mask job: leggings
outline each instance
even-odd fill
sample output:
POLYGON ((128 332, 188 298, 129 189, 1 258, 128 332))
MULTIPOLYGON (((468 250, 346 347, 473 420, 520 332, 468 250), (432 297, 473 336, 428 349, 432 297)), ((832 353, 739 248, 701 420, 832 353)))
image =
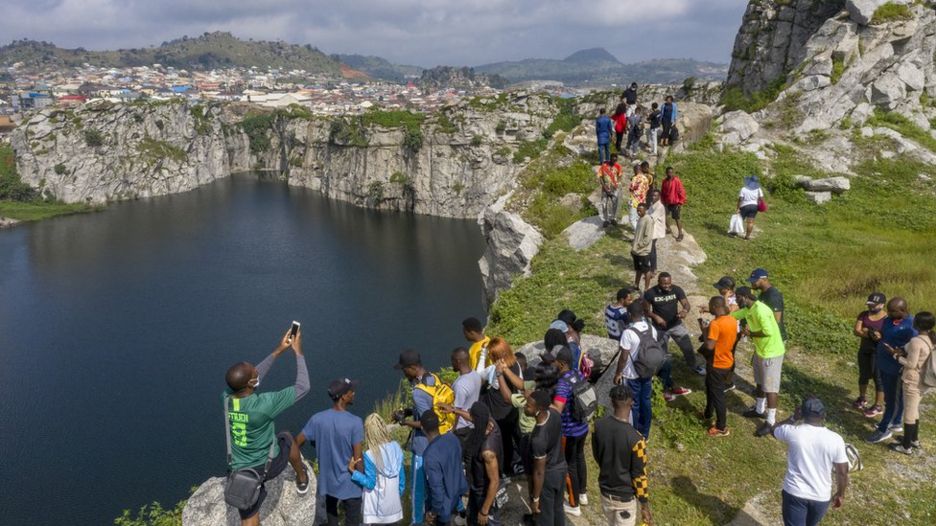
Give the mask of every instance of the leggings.
POLYGON ((579 495, 585 492, 587 481, 587 468, 584 453, 585 442, 587 437, 587 433, 578 437, 563 437, 564 445, 564 452, 568 470, 569 480, 569 497, 570 505, 575 506, 579 506, 579 495))

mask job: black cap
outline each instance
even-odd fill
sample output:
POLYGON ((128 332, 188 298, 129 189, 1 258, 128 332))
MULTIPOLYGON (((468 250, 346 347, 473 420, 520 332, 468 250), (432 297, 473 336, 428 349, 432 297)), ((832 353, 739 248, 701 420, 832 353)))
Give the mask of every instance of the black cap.
POLYGON ((714 288, 721 290, 722 289, 734 289, 736 285, 734 279, 729 276, 722 276, 715 284, 713 284, 714 288))
POLYGON ((735 291, 735 295, 739 297, 743 297, 753 299, 757 299, 750 287, 744 286, 740 286, 735 291))
POLYGON ((563 346, 556 354, 556 360, 567 364, 571 366, 573 361, 573 357, 571 349, 567 346, 563 346))
POLYGON ((871 305, 883 304, 886 303, 886 296, 882 293, 878 292, 874 292, 868 296, 866 304, 871 305))
POLYGON ((350 391, 354 391, 358 385, 358 381, 345 378, 341 378, 330 381, 328 388, 328 394, 332 399, 336 399, 350 391))
POLYGON ((409 366, 416 365, 421 365, 421 358, 418 352, 414 350, 405 350, 400 353, 398 364, 393 367, 396 369, 401 369, 409 366))
POLYGON ((801 409, 802 418, 824 418, 826 415, 826 408, 820 399, 816 397, 810 397, 802 402, 801 409))

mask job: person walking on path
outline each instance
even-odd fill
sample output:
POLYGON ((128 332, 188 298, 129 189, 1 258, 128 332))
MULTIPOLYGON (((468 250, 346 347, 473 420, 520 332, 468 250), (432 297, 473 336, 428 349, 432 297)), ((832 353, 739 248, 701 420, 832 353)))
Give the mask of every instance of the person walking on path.
MULTIPOLYGON (((456 348, 451 355, 451 364, 454 371, 459 375, 451 384, 456 398, 453 403, 454 408, 467 412, 474 403, 479 400, 482 384, 482 378, 476 371, 472 370, 469 364, 469 353, 463 348, 456 348)), ((457 417, 454 431, 463 444, 473 426, 472 422, 462 417, 457 417)))
POLYGON ((352 481, 362 488, 362 510, 363 524, 393 524, 403 519, 402 497, 405 490, 404 454, 399 444, 392 440, 386 424, 379 414, 373 412, 364 421, 364 438, 369 448, 363 455, 363 474, 358 468, 359 463, 352 457, 347 466, 352 481))
POLYGON ((661 199, 666 209, 667 214, 671 216, 677 226, 678 233, 675 241, 682 241, 684 237, 683 228, 681 218, 681 210, 686 201, 686 191, 681 180, 675 172, 673 167, 667 167, 665 171, 665 177, 661 184, 661 199))
POLYGON ((667 96, 661 111, 662 125, 662 138, 661 142, 663 146, 669 146, 671 143, 672 131, 678 118, 678 109, 673 97, 671 96, 667 96))
POLYGON ((662 121, 662 115, 658 103, 654 102, 651 106, 650 112, 648 116, 649 127, 647 131, 647 143, 652 155, 657 155, 658 151, 659 134, 662 121))
POLYGON ((651 183, 649 176, 643 173, 640 166, 635 164, 633 168, 634 174, 628 186, 630 197, 630 221, 632 229, 636 230, 638 218, 637 207, 641 204, 646 204, 647 196, 651 183))
POLYGON ((654 276, 658 268, 658 256, 657 243, 660 239, 664 239, 667 235, 666 218, 666 212, 665 207, 661 201, 661 195, 659 191, 655 189, 651 189, 648 194, 648 208, 647 213, 651 217, 653 230, 652 235, 651 258, 651 268, 650 279, 654 276))
POLYGON ((892 450, 908 455, 913 454, 915 449, 920 449, 919 434, 919 408, 922 395, 928 388, 924 383, 925 367, 936 342, 936 333, 933 329, 936 324, 936 319, 932 313, 924 311, 917 314, 914 319, 914 327, 918 333, 902 350, 888 347, 888 351, 892 353, 903 368, 901 376, 904 408, 903 419, 904 434, 901 442, 891 445, 892 450))
POLYGON ((487 347, 490 341, 490 337, 486 336, 481 321, 473 317, 463 320, 462 325, 464 338, 470 343, 469 352, 469 364, 472 370, 480 371, 488 366, 487 359, 487 347))
POLYGON ((578 421, 573 414, 575 402, 574 385, 587 381, 581 375, 573 364, 574 360, 571 350, 567 347, 562 347, 557 353, 555 358, 560 374, 552 404, 553 408, 560 413, 563 439, 563 447, 570 480, 570 486, 569 505, 564 508, 567 513, 576 516, 581 516, 580 503, 587 505, 587 498, 585 492, 587 481, 587 467, 585 461, 584 450, 585 442, 589 429, 588 421, 578 421))
POLYGON ((756 299, 752 290, 747 287, 739 287, 735 292, 740 309, 730 314, 736 319, 746 321, 742 334, 751 338, 755 348, 752 364, 756 388, 754 393, 756 404, 742 415, 749 418, 765 418, 765 422, 756 432, 756 436, 766 436, 775 422, 779 398, 783 358, 785 354, 785 348, 776 319, 770 307, 756 299))
POLYGON ((560 413, 551 407, 553 397, 550 390, 536 390, 530 396, 524 409, 527 415, 536 417, 536 424, 531 436, 531 452, 533 469, 531 506, 536 526, 565 526, 563 490, 567 468, 561 445, 562 431, 560 413))
POLYGON ((261 474, 262 480, 257 502, 248 509, 238 511, 243 526, 256 526, 260 524, 259 511, 267 495, 264 483, 277 477, 289 463, 295 471, 297 492, 302 495, 308 492, 309 474, 302 460, 300 446, 288 431, 275 432, 274 418, 293 405, 310 391, 308 372, 301 344, 301 331, 291 336, 291 330, 287 330, 275 350, 255 367, 247 362, 240 362, 230 367, 225 376, 227 387, 221 395, 230 426, 227 438, 230 442, 228 458, 228 468, 231 472, 244 469, 251 469, 261 474), (257 389, 277 358, 290 347, 295 352, 297 371, 294 385, 275 392, 257 393, 257 389), (269 469, 265 467, 270 458, 269 469))
POLYGON ((758 300, 771 308, 777 321, 782 339, 787 342, 788 338, 785 326, 784 313, 785 308, 783 294, 775 287, 770 283, 768 271, 762 268, 753 270, 748 280, 752 287, 760 291, 758 300))
POLYGON ((640 520, 643 525, 652 526, 653 521, 649 503, 649 479, 646 472, 647 456, 647 446, 646 441, 629 422, 633 403, 632 393, 626 385, 615 385, 609 390, 613 413, 596 422, 592 442, 592 454, 599 468, 598 482, 601 495, 601 505, 609 526, 635 526, 637 522, 637 502, 640 501, 640 520))
POLYGON ((647 206, 645 203, 641 203, 636 206, 637 215, 639 219, 635 226, 635 231, 633 240, 631 253, 635 272, 635 277, 634 286, 640 291, 640 283, 642 276, 644 279, 644 288, 648 289, 651 278, 651 268, 652 236, 653 230, 652 219, 646 214, 647 206))
POLYGON ((617 163, 617 154, 612 153, 610 157, 610 161, 599 166, 597 175, 602 194, 600 208, 599 212, 603 223, 602 226, 606 227, 613 224, 617 224, 618 205, 619 201, 620 167, 617 163))
POLYGON ((615 151, 621 152, 622 143, 627 131, 627 104, 621 101, 617 106, 611 118, 614 124, 614 129, 615 151))
POLYGON ((900 297, 893 297, 887 304, 888 315, 885 319, 880 332, 874 331, 872 338, 877 341, 876 356, 875 362, 884 393, 885 408, 880 422, 873 433, 868 437, 867 442, 878 443, 890 439, 894 432, 902 432, 902 419, 904 408, 901 385, 901 366, 891 349, 901 349, 911 341, 917 334, 912 317, 909 312, 906 300, 900 297))
POLYGON ((625 101, 629 109, 632 109, 636 107, 638 99, 638 86, 636 82, 634 82, 621 94, 621 99, 625 101))
POLYGON ((599 163, 607 162, 610 158, 610 143, 613 132, 613 123, 607 114, 605 108, 599 109, 599 115, 595 122, 595 129, 599 155, 599 163))
POLYGON ((639 151, 641 138, 643 134, 643 115, 644 111, 641 107, 637 107, 629 117, 628 120, 628 128, 629 128, 627 144, 626 148, 631 158, 637 158, 639 151))
POLYGON ((868 296, 866 303, 867 309, 858 315, 853 331, 860 339, 857 360, 859 372, 859 396, 853 403, 853 407, 864 412, 865 417, 872 418, 882 415, 883 410, 883 391, 876 372, 875 363, 875 358, 877 342, 873 338, 874 333, 880 333, 887 313, 884 308, 886 301, 886 297, 883 293, 875 292, 868 296), (873 380, 875 389, 874 403, 869 405, 867 397, 868 383, 873 380))
POLYGON ((339 506, 344 515, 346 526, 356 526, 362 523, 362 487, 352 482, 352 475, 348 469, 349 464, 357 471, 364 475, 363 452, 362 445, 364 437, 363 423, 361 418, 349 412, 348 408, 353 404, 357 382, 344 377, 330 382, 328 388, 328 394, 333 403, 332 408, 316 413, 310 418, 297 438, 297 442, 300 446, 308 440, 315 449, 319 467, 318 486, 317 491, 324 496, 328 526, 337 526, 339 522, 339 506))
POLYGON ((422 486, 429 489, 425 499, 425 517, 420 522, 429 526, 450 526, 462 497, 469 489, 464 473, 462 448, 457 437, 453 433, 439 434, 439 417, 432 411, 424 411, 420 417, 420 427, 427 440, 427 444, 423 451, 424 475, 422 486))
POLYGON ((691 338, 683 320, 692 310, 683 288, 673 285, 671 274, 662 271, 659 275, 657 285, 647 290, 644 294, 645 310, 657 329, 661 334, 661 341, 665 347, 671 338, 683 353, 684 359, 688 367, 699 375, 705 375, 705 369, 703 365, 697 363, 696 355, 691 338))
POLYGON ((701 324, 704 344, 701 350, 706 359, 706 406, 704 412, 704 419, 709 420, 715 415, 715 424, 709 428, 707 434, 711 437, 723 437, 729 435, 726 418, 725 393, 727 388, 732 382, 732 374, 734 363, 734 350, 738 335, 736 320, 730 316, 726 300, 721 296, 714 296, 709 300, 708 309, 716 318, 709 324, 701 324))
POLYGON ((760 185, 759 178, 755 175, 744 177, 744 185, 739 193, 737 208, 737 213, 741 216, 745 223, 745 240, 749 240, 753 230, 756 216, 758 212, 759 202, 765 198, 764 193, 760 185))

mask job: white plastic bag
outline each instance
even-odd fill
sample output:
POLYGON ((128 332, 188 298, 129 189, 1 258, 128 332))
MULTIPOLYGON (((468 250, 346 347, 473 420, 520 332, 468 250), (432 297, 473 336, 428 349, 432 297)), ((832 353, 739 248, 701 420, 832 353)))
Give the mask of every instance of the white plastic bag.
POLYGON ((740 214, 735 213, 731 216, 729 225, 728 234, 731 235, 743 235, 745 232, 744 224, 740 214))

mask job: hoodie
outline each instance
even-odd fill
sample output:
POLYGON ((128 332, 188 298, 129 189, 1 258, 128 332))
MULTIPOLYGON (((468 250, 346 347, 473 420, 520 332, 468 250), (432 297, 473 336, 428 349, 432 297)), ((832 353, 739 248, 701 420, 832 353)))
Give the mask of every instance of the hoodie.
POLYGON ((403 512, 401 498, 405 489, 405 472, 403 468, 404 454, 398 442, 388 442, 379 447, 382 467, 377 466, 373 450, 368 450, 364 455, 364 473, 356 471, 352 474, 351 480, 363 488, 362 501, 363 523, 368 524, 384 524, 395 523, 403 519, 403 512))

